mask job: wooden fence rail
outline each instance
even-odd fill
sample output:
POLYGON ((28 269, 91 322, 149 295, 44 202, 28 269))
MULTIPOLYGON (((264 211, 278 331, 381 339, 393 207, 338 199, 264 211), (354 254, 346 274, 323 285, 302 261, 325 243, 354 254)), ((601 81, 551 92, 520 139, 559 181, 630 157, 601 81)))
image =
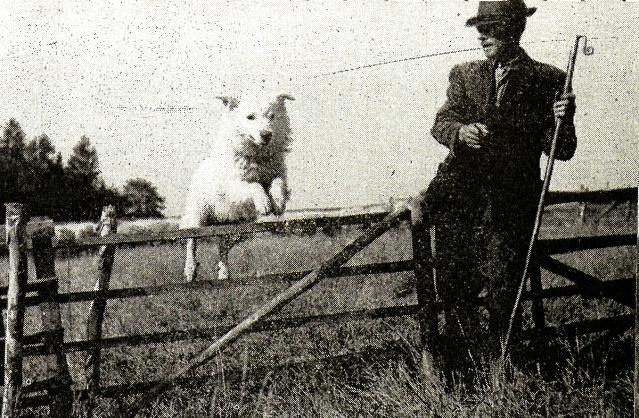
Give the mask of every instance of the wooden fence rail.
POLYGON ((604 282, 595 277, 585 273, 575 268, 562 263, 550 257, 546 256, 540 259, 540 265, 549 271, 566 278, 584 289, 584 293, 591 295, 596 294, 610 298, 623 305, 633 308, 635 304, 634 295, 630 293, 617 291, 611 288, 604 282))
MULTIPOLYGON (((253 332, 261 332, 299 327, 311 324, 319 324, 326 325, 361 320, 379 319, 393 317, 416 315, 420 305, 415 304, 341 312, 317 315, 280 318, 263 322, 254 328, 253 332)), ((181 330, 112 337, 103 337, 100 341, 103 349, 125 346, 134 346, 219 337, 238 324, 228 322, 206 328, 193 328, 181 330)), ((600 292, 578 286, 563 286, 544 289, 538 293, 530 292, 524 293, 523 301, 529 301, 539 298, 548 299, 575 296, 582 296, 588 298, 597 298, 603 296, 600 292)), ((23 353, 25 357, 43 355, 48 354, 48 347, 42 344, 43 335, 39 333, 25 336, 23 353)), ((634 284, 634 279, 618 279, 606 281, 607 287, 613 293, 622 293, 632 291, 634 284)), ((95 341, 89 339, 66 342, 63 346, 65 352, 80 352, 92 350, 95 341)), ((225 316, 220 316, 219 320, 232 319, 225 316)), ((479 300, 478 304, 482 307, 483 301, 479 300)))
POLYGON ((547 200, 547 205, 578 202, 592 203, 597 204, 602 204, 618 202, 637 201, 637 187, 632 188, 623 188, 607 190, 585 191, 555 191, 550 193, 547 200))
POLYGON ((153 242, 154 241, 171 242, 193 238, 197 239, 219 237, 252 235, 260 233, 286 234, 301 230, 306 231, 312 228, 317 229, 327 228, 333 226, 340 226, 377 223, 381 221, 388 215, 388 211, 342 216, 330 216, 306 219, 294 219, 283 221, 276 221, 236 224, 228 224, 199 228, 183 229, 175 231, 168 231, 156 233, 145 233, 126 235, 111 235, 99 237, 88 237, 78 242, 74 248, 85 249, 107 245, 122 245, 153 242))
MULTIPOLYGON (((99 297, 105 300, 133 298, 169 294, 174 294, 199 290, 207 290, 233 288, 244 286, 252 286, 268 284, 291 284, 299 280, 311 272, 311 269, 306 271, 283 273, 276 273, 259 276, 238 277, 222 281, 218 280, 199 280, 195 282, 179 283, 164 285, 103 290, 98 290, 64 293, 57 293, 56 298, 57 303, 74 303, 94 300, 99 297)), ((405 272, 414 270, 412 259, 402 261, 378 263, 339 267, 326 278, 339 279, 356 276, 405 272)), ((39 295, 25 296, 24 307, 37 306, 43 301, 39 295)), ((31 292, 39 292, 39 289, 45 288, 51 283, 41 282, 32 288, 31 292)), ((6 308, 6 300, 0 299, 0 308, 6 308)))
MULTIPOLYGON (((174 295, 181 292, 189 292, 199 290, 209 290, 245 286, 253 286, 267 284, 290 284, 309 274, 310 270, 298 272, 271 274, 257 277, 253 276, 236 278, 223 281, 215 280, 203 280, 195 282, 132 288, 111 289, 100 293, 94 290, 81 292, 59 293, 55 294, 55 301, 60 304, 84 302, 93 300, 100 295, 106 300, 135 298, 159 295, 174 295)), ((327 278, 344 279, 354 276, 406 272, 414 270, 412 260, 405 261, 342 267, 327 278)), ((605 282, 606 286, 615 289, 624 284, 624 292, 632 283, 633 279, 623 279, 609 280, 605 282)), ((24 307, 39 306, 44 300, 41 294, 30 296, 24 298, 24 307)), ((596 289, 590 289, 582 287, 568 286, 564 289, 572 289, 576 292, 581 293, 585 296, 596 293, 596 289)), ((34 286, 35 291, 46 288, 51 285, 53 281, 43 281, 34 286)), ((561 288, 544 289, 541 294, 545 298, 550 297, 561 288)), ((0 309, 6 309, 6 300, 0 300, 0 309)), ((534 293, 525 293, 530 297, 535 297, 534 293)))
MULTIPOLYGON (((173 242, 190 238, 207 238, 231 235, 244 235, 260 233, 287 233, 338 226, 377 223, 389 212, 382 210, 375 212, 339 216, 337 215, 298 219, 292 219, 285 221, 260 222, 247 224, 230 224, 199 228, 153 233, 142 233, 126 235, 113 235, 107 238, 103 237, 87 237, 76 242, 72 247, 76 249, 87 249, 112 244, 134 244, 154 242, 173 242)), ((548 207, 557 204, 576 202, 597 203, 607 203, 637 201, 637 188, 619 188, 621 189, 586 191, 556 191, 550 192, 546 203, 548 207)), ((0 243, 0 256, 8 250, 6 243, 0 243)), ((67 244, 60 244, 57 248, 68 249, 67 244)))
MULTIPOLYGON (((320 280, 412 271, 416 268, 414 259, 349 266, 341 265, 351 256, 390 228, 409 221, 410 213, 403 209, 392 214, 388 211, 344 216, 331 216, 275 222, 215 226, 206 228, 127 236, 115 234, 115 216, 102 218, 102 237, 83 239, 78 248, 99 248, 96 270, 96 287, 93 291, 59 293, 53 263, 56 248, 50 239, 34 236, 32 247, 25 236, 19 242, 12 237, 21 235, 14 223, 7 223, 8 247, 10 251, 10 285, 0 289, 0 307, 24 315, 24 309, 31 306, 40 306, 43 328, 40 333, 23 336, 20 315, 7 316, 5 372, 5 396, 3 407, 9 416, 16 410, 16 392, 30 393, 45 390, 52 416, 67 416, 72 398, 82 392, 90 412, 94 395, 110 393, 110 389, 100 386, 100 362, 101 350, 119 346, 129 346, 226 337, 193 361, 192 365, 198 365, 245 332, 264 332, 305 326, 311 324, 335 324, 353 321, 408 316, 416 316, 421 330, 432 329, 433 323, 426 323, 425 305, 429 312, 436 312, 441 308, 426 288, 424 279, 417 276, 417 304, 393 306, 301 316, 263 318, 320 280), (109 280, 115 247, 148 242, 172 242, 188 238, 206 238, 224 236, 242 236, 263 233, 289 233, 336 226, 361 225, 370 227, 353 243, 318 270, 278 273, 255 277, 239 277, 224 281, 207 280, 185 283, 117 289, 109 289, 109 280), (276 302, 249 318, 249 325, 234 322, 233 318, 220 316, 220 323, 211 327, 133 335, 103 337, 101 332, 106 302, 111 299, 124 299, 230 287, 263 285, 268 283, 290 286, 276 302), (60 304, 92 301, 87 327, 87 340, 65 341, 59 313, 60 304), (22 388, 21 374, 22 360, 26 356, 48 356, 49 379, 22 388), (84 389, 73 392, 65 353, 87 352, 84 389), (26 251, 33 250, 37 282, 26 283, 26 251)), ((603 248, 636 245, 637 237, 631 234, 610 235, 538 240, 540 267, 571 280, 573 285, 542 289, 541 281, 524 295, 525 300, 533 301, 578 295, 589 298, 604 297, 634 308, 634 279, 621 278, 603 281, 553 259, 550 255, 603 248)), ((625 315, 556 326, 545 326, 543 308, 534 312, 536 327, 524 333, 524 338, 537 338, 569 333, 578 334, 613 329, 626 329, 629 320, 625 315)), ((559 195, 552 203, 564 203, 574 198, 584 199, 589 197, 598 202, 636 196, 636 188, 612 193, 559 195)), ((185 368, 159 383, 163 389, 173 380, 178 380, 185 368)), ((24 405, 37 403, 32 396, 24 405)), ((27 223, 24 216, 18 223, 27 223)), ((422 343, 429 343, 422 334, 422 343)))
MULTIPOLYGON (((417 309, 417 305, 407 305, 382 308, 368 309, 319 315, 280 318, 261 322, 249 331, 257 333, 268 331, 290 329, 312 324, 337 324, 356 320, 375 319, 413 315, 417 309)), ((142 334, 113 337, 105 337, 101 339, 101 347, 105 349, 123 346, 132 346, 176 342, 189 340, 217 338, 232 330, 239 323, 227 323, 218 326, 142 334)), ((92 350, 94 343, 91 339, 64 343, 65 352, 80 352, 92 350)), ((38 343, 38 335, 35 335, 28 341, 34 345, 25 345, 25 356, 42 355, 46 354, 47 348, 38 343)))
POLYGON ((637 238, 636 234, 616 234, 614 235, 604 235, 581 237, 562 238, 550 239, 541 239, 537 241, 537 247, 539 253, 550 255, 562 254, 571 252, 622 246, 630 246, 636 244, 637 238))

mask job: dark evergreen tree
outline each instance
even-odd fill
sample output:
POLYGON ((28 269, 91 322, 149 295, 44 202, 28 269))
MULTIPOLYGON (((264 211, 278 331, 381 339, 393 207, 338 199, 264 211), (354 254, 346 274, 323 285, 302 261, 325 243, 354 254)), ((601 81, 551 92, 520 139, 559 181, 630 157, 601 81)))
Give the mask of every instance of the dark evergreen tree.
POLYGON ((65 204, 64 206, 66 217, 73 220, 84 220, 95 219, 100 216, 101 206, 101 200, 97 190, 104 185, 100 177, 97 151, 91 144, 90 139, 86 136, 82 136, 80 140, 73 149, 73 154, 69 157, 65 171, 65 204))
POLYGON ((69 193, 66 189, 66 182, 65 171, 63 163, 62 155, 58 152, 55 156, 49 169, 49 175, 47 183, 49 192, 54 195, 49 201, 50 203, 49 209, 51 218, 55 221, 64 221, 69 219, 65 217, 66 207, 67 201, 66 197, 69 193))
POLYGON ((91 141, 87 136, 83 135, 78 143, 73 147, 73 153, 68 160, 67 165, 67 173, 72 176, 82 180, 88 184, 95 185, 99 180, 100 173, 99 168, 98 157, 96 149, 91 145, 91 141))
MULTIPOLYGON (((120 215, 131 217, 162 217, 165 201, 149 181, 139 178, 129 180, 124 187, 124 195, 115 188, 107 186, 101 177, 97 151, 87 136, 82 136, 74 148, 65 168, 61 154, 57 153, 51 140, 45 133, 26 143, 25 134, 20 125, 15 119, 11 119, 3 128, 0 140, 0 203, 11 202, 25 203, 31 215, 49 216, 55 221, 94 220, 99 218, 102 207, 108 205, 115 205, 120 215)), ((3 203, 0 208, 0 223, 4 222, 5 209, 3 203)))
POLYGON ((30 196, 30 205, 32 214, 53 217, 55 207, 59 204, 61 179, 56 179, 53 175, 53 171, 56 164, 55 149, 49 138, 46 134, 42 134, 28 143, 24 150, 24 156, 30 171, 29 181, 30 185, 28 192, 30 196))
POLYGON ((25 135, 20 125, 15 119, 11 119, 4 127, 0 141, 0 198, 2 205, 0 211, 0 215, 3 222, 5 218, 5 212, 4 203, 9 202, 16 202, 29 204, 32 194, 29 189, 31 186, 31 178, 32 174, 24 157, 25 141, 25 135))

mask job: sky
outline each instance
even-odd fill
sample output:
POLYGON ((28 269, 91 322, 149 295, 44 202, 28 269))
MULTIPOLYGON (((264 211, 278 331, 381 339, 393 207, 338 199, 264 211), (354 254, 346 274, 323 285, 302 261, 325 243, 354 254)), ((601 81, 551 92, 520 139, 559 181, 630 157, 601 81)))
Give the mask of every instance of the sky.
MULTIPOLYGON (((242 89, 260 87, 293 95, 297 100, 288 104, 295 141, 287 158, 292 197, 288 208, 316 208, 354 206, 388 201, 390 197, 410 197, 426 187, 448 151, 429 135, 436 110, 444 103, 448 73, 453 64, 483 58, 479 49, 341 72, 349 69, 377 63, 478 47, 476 31, 463 25, 477 10, 477 2, 456 0, 412 1, 178 1, 15 1, 0 11, 0 25, 4 29, 0 39, 0 124, 15 117, 30 139, 45 132, 66 160, 82 135, 88 135, 98 152, 102 174, 107 184, 121 187, 128 178, 142 177, 151 181, 165 198, 168 216, 181 213, 191 174, 206 156, 219 119, 219 95, 237 95, 242 89)), ((580 144, 573 160, 556 164, 551 189, 566 190, 633 186, 637 184, 638 77, 639 3, 619 0, 581 1, 562 0, 528 1, 539 10, 529 19, 522 45, 533 58, 564 69, 576 34, 589 35, 596 54, 590 56, 578 55, 573 85, 577 98, 576 128, 580 144)))

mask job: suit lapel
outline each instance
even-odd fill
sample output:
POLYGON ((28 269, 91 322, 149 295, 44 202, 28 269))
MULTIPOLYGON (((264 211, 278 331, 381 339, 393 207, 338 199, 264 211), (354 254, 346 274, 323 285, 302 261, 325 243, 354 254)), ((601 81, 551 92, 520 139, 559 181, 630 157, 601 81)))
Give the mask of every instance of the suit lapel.
POLYGON ((526 101, 536 94, 535 89, 535 78, 533 61, 525 54, 521 62, 517 67, 512 69, 509 75, 509 80, 505 88, 502 105, 500 107, 502 112, 507 112, 516 111, 522 108, 526 101))
POLYGON ((509 80, 504 93, 503 102, 499 110, 495 104, 495 88, 494 63, 490 60, 482 60, 477 68, 477 72, 471 75, 473 81, 472 85, 476 86, 473 90, 472 100, 477 106, 478 117, 481 120, 489 121, 499 119, 501 115, 512 115, 512 113, 525 108, 526 102, 537 94, 536 77, 536 72, 534 62, 525 52, 521 62, 513 71, 509 76, 509 80))

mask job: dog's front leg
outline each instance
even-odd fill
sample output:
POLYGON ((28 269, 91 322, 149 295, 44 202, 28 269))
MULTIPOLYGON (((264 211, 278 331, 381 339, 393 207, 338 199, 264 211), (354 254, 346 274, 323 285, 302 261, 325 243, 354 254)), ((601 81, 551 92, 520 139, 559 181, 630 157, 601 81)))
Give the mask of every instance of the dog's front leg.
POLYGON ((287 187, 286 180, 281 177, 276 177, 273 181, 270 187, 269 192, 272 202, 272 213, 278 216, 283 214, 286 208, 286 204, 288 200, 289 196, 289 191, 287 187))
MULTIPOLYGON (((203 213, 203 207, 197 199, 197 194, 190 191, 187 197, 185 212, 180 222, 180 229, 191 228, 198 228, 201 224, 203 213)), ((195 238, 188 238, 186 244, 186 256, 183 275, 188 283, 196 279, 199 264, 196 257, 197 247, 197 242, 195 238)))
POLYGON ((228 257, 232 244, 229 236, 220 236, 218 242, 218 247, 219 255, 220 259, 218 263, 218 280, 224 280, 229 278, 229 271, 228 264, 229 262, 228 257))
POLYGON ((250 194, 250 198, 255 206, 255 210, 258 216, 264 216, 268 215, 272 212, 272 208, 271 199, 267 193, 262 185, 257 183, 249 183, 245 190, 250 194))
POLYGON ((196 250, 197 244, 194 238, 187 239, 186 252, 186 258, 184 270, 184 275, 187 282, 190 282, 196 279, 197 275, 197 270, 198 264, 196 260, 196 250))

